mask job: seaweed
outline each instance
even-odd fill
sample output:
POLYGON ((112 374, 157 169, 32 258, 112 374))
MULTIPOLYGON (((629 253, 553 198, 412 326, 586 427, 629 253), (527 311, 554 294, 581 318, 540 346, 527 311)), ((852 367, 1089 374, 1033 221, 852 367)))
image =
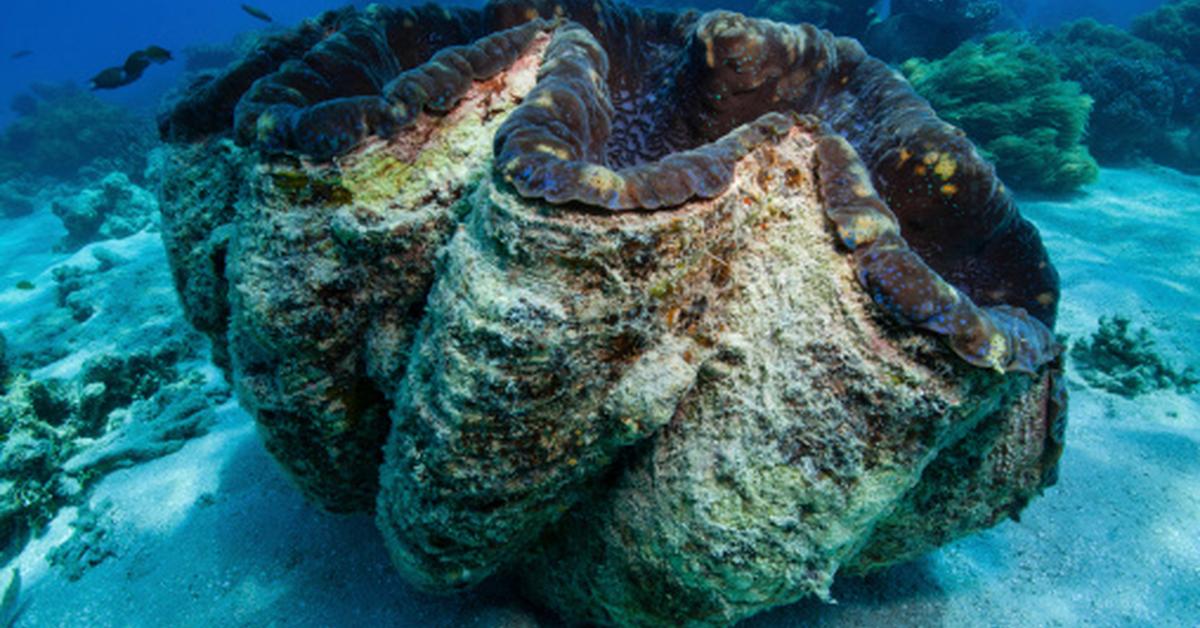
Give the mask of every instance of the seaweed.
POLYGON ((994 161, 1001 177, 1015 187, 1033 191, 1056 193, 1069 192, 1094 181, 1098 174, 1098 165, 1082 142, 1094 100, 1082 92, 1079 83, 1063 80, 1058 62, 1021 33, 1007 32, 989 36, 981 42, 965 43, 945 58, 934 61, 913 59, 903 64, 903 70, 916 90, 929 100, 940 116, 963 129, 980 147, 985 156, 994 161))

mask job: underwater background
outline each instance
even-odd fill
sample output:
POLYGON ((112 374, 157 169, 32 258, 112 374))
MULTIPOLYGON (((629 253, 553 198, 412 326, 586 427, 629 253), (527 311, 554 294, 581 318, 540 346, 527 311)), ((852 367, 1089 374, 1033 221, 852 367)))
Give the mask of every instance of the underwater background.
MULTIPOLYGON (((0 626, 359 626, 565 626, 563 617, 524 597, 507 577, 491 578, 466 593, 444 596, 419 591, 398 574, 370 514, 330 514, 307 499, 269 453, 238 395, 249 394, 223 372, 230 358, 211 344, 201 306, 187 300, 178 268, 189 244, 163 248, 163 182, 179 174, 178 155, 160 139, 160 116, 182 100, 199 77, 215 75, 250 53, 261 40, 344 4, 309 0, 255 3, 49 2, 8 2, 0 29, 0 526, 0 626)), ((744 626, 1125 626, 1200 626, 1200 220, 1200 0, 1116 2, 1012 0, 768 0, 634 3, 668 9, 729 10, 785 22, 809 22, 853 38, 904 76, 942 119, 963 129, 1038 231, 1062 282, 1055 331, 1064 351, 1069 420, 1056 483, 993 528, 952 540, 918 558, 862 575, 838 575, 828 601, 810 597, 739 620, 744 626)))

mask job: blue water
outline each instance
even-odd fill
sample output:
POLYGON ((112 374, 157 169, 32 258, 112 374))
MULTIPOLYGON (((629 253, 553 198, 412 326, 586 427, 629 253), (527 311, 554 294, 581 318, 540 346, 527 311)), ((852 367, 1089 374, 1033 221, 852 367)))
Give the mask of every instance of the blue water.
MULTIPOLYGON (((81 0, 46 2, 11 0, 5 3, 0 20, 0 128, 14 118, 7 104, 30 83, 72 81, 83 84, 101 68, 120 64, 131 51, 155 43, 177 52, 188 45, 224 43, 243 31, 260 28, 264 25, 240 10, 238 2, 132 0, 125 2, 92 2, 81 0), (33 54, 15 61, 7 57, 19 50, 31 50, 33 54)), ((1041 28, 1085 16, 1125 26, 1132 17, 1159 4, 1153 0, 1097 2, 1074 0, 1036 2, 1009 0, 1028 28, 1041 28)), ((178 62, 150 69, 140 81, 119 91, 100 94, 105 100, 149 111, 156 107, 161 94, 180 80, 182 63, 178 62)), ((272 16, 277 25, 288 26, 319 12, 348 3, 318 0, 263 0, 254 4, 272 16)), ((692 4, 705 9, 731 5, 720 0, 698 0, 692 4)), ((480 2, 458 2, 469 7, 480 2)))

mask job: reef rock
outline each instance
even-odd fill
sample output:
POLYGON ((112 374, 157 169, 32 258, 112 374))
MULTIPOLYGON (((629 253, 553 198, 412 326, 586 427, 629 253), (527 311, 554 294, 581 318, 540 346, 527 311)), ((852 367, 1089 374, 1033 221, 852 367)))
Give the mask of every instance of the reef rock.
POLYGON ((95 172, 122 171, 136 178, 145 167, 146 154, 155 144, 152 123, 123 107, 111 104, 75 84, 32 83, 29 94, 22 98, 26 105, 19 107, 21 115, 0 132, 0 180, 18 177, 52 177, 62 179, 81 179, 95 172))
POLYGON ((0 183, 0 217, 7 218, 19 218, 34 213, 35 205, 33 201, 33 195, 28 189, 29 183, 17 180, 11 180, 0 183))
POLYGON ((243 404, 256 416, 268 448, 307 495, 333 512, 372 509, 399 571, 431 591, 465 588, 504 568, 516 568, 529 592, 569 618, 607 624, 724 624, 809 595, 827 596, 834 574, 891 565, 1014 514, 1054 479, 1066 417, 1054 325, 1059 283, 1039 238, 963 133, 941 121, 901 78, 852 41, 806 25, 787 26, 725 12, 676 14, 609 3, 505 0, 473 10, 371 8, 329 13, 271 41, 190 93, 159 119, 171 148, 162 170, 163 234, 188 317, 211 337, 243 404))
POLYGON ((103 178, 98 186, 86 188, 74 197, 63 201, 54 201, 52 211, 61 218, 68 233, 61 245, 64 249, 74 249, 93 241, 128 237, 157 221, 157 202, 154 194, 132 183, 123 172, 112 172, 103 178))

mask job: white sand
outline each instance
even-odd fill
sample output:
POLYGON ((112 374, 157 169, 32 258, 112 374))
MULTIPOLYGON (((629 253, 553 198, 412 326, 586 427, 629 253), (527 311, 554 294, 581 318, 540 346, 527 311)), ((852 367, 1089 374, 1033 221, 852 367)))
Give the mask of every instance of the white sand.
MULTIPOLYGON (((218 428, 170 456, 110 475, 97 489, 88 507, 99 512, 105 535, 94 544, 114 554, 71 583, 43 561, 46 551, 68 534, 75 509, 63 513, 45 539, 32 545, 18 560, 25 584, 19 626, 531 626, 539 624, 499 583, 464 597, 434 598, 413 592, 394 575, 372 522, 366 516, 342 517, 323 514, 306 505, 264 453, 247 415, 231 405, 225 408, 218 428)), ((837 606, 806 602, 755 618, 747 626, 998 626, 1089 625, 1200 626, 1200 394, 1153 393, 1131 401, 1089 388, 1072 372, 1070 424, 1059 484, 1025 510, 1020 524, 1008 522, 916 561, 865 579, 844 580, 836 586, 837 606)), ((1126 314, 1152 330, 1171 362, 1200 364, 1200 180, 1161 169, 1103 172, 1101 182, 1071 201, 1024 201, 1023 210, 1040 226, 1065 283, 1060 330, 1076 338, 1092 333, 1101 314, 1126 314)))

